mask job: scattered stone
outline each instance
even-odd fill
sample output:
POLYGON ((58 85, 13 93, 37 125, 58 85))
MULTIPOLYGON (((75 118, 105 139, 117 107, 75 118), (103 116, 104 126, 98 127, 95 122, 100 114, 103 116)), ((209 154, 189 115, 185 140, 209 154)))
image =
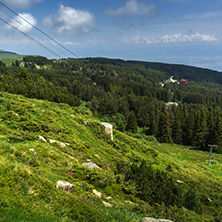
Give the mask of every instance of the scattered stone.
POLYGON ((158 219, 147 217, 145 217, 141 219, 140 222, 174 222, 169 220, 163 219, 158 219))
POLYGON ((41 140, 46 143, 47 143, 46 139, 42 136, 38 136, 40 140, 41 140))
POLYGON ((88 162, 92 161, 90 160, 92 159, 87 159, 88 162))
POLYGON ((63 181, 58 181, 56 184, 56 186, 58 189, 62 189, 68 192, 71 192, 73 188, 73 185, 71 183, 63 181))
POLYGON ((70 158, 75 160, 75 161, 79 162, 79 160, 71 156, 70 157, 70 158))
POLYGON ((93 190, 93 194, 98 197, 101 198, 102 194, 94 189, 93 190))
POLYGON ((85 121, 82 123, 86 126, 88 126, 88 122, 86 121, 85 121))
POLYGON ((167 107, 173 105, 178 106, 178 103, 176 102, 168 102, 166 103, 165 103, 167 107))
POLYGON ((29 150, 31 153, 32 151, 34 155, 36 155, 36 151, 32 148, 30 148, 29 150))
POLYGON ((177 180, 177 183, 185 183, 183 181, 177 180))
POLYGON ((130 204, 135 205, 135 203, 129 200, 125 200, 125 202, 130 204))
POLYGON ((108 200, 112 198, 111 196, 106 196, 105 194, 105 198, 108 200))
POLYGON ((95 163, 91 162, 86 162, 88 163, 82 163, 82 166, 85 166, 91 169, 95 168, 99 168, 95 163))
POLYGON ((72 117, 74 117, 74 115, 69 115, 72 117))
POLYGON ((94 155, 100 159, 100 156, 97 154, 94 155))
POLYGON ((107 207, 112 207, 112 205, 110 203, 103 201, 103 204, 107 207))
POLYGON ((209 197, 208 200, 209 202, 213 202, 212 201, 209 197))
POLYGON ((52 144, 55 144, 63 148, 67 147, 66 146, 66 144, 62 142, 56 140, 50 139, 49 138, 49 142, 52 144))
POLYGON ((110 136, 111 140, 113 140, 113 125, 106 122, 103 122, 100 124, 105 126, 105 130, 110 136))

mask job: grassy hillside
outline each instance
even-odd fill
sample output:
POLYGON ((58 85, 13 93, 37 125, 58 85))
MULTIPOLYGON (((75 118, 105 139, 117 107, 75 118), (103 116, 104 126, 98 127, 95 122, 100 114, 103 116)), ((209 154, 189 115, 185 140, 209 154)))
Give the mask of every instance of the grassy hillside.
MULTIPOLYGON (((174 221, 222 221, 222 154, 213 154, 212 165, 208 165, 209 153, 194 150, 190 147, 180 146, 169 144, 162 144, 134 138, 121 132, 114 130, 114 141, 110 140, 98 120, 94 118, 90 110, 83 104, 78 108, 63 104, 48 102, 0 92, 0 173, 1 177, 0 184, 0 221, 117 221, 137 221, 146 216, 170 219, 174 221), (162 203, 154 203, 144 200, 133 178, 137 173, 133 169, 139 170, 138 166, 145 161, 146 166, 150 166, 155 178, 167 178, 160 183, 156 179, 153 188, 160 192, 169 180, 176 191, 181 190, 184 203, 181 207, 176 205, 172 206, 162 203), (74 184, 71 192, 56 188, 56 183, 60 180, 74 184), (98 165, 98 169, 90 169, 81 165, 87 162, 92 162, 98 165), (93 188, 102 193, 101 199, 93 194, 93 188), (39 136, 44 137, 48 142, 40 141, 39 136), (112 205, 112 207, 105 206, 103 201, 112 205), (58 141, 50 144, 50 139, 58 141), (196 203, 202 207, 200 212, 199 207, 196 203)), ((148 177, 144 177, 140 180, 143 185, 143 180, 149 183, 148 177)), ((147 186, 143 188, 147 191, 147 186)), ((145 194, 148 199, 149 195, 145 194)))
POLYGON ((22 60, 24 56, 23 55, 19 55, 15 53, 5 51, 1 50, 0 51, 0 60, 2 60, 7 66, 11 65, 13 61, 18 60, 22 60))

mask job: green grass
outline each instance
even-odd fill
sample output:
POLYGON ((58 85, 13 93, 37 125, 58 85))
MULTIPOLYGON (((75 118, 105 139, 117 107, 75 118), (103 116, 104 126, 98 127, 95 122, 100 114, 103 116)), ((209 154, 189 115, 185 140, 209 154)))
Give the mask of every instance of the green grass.
POLYGON ((104 131, 98 131, 100 125, 99 120, 94 118, 91 112, 83 105, 77 108, 64 104, 58 104, 46 101, 26 98, 22 96, 0 93, 0 173, 1 177, 0 186, 1 199, 0 204, 0 221, 113 221, 138 221, 145 216, 170 219, 176 221, 218 221, 221 217, 219 213, 222 209, 222 155, 213 153, 212 165, 208 165, 209 153, 195 150, 189 147, 167 144, 161 144, 157 142, 150 142, 145 139, 137 139, 118 131, 114 130, 114 141, 110 141, 104 131), (176 180, 180 180, 184 182, 183 186, 193 186, 201 194, 204 204, 203 214, 199 215, 194 212, 181 208, 172 207, 168 209, 161 205, 152 206, 132 195, 123 192, 124 183, 117 183, 115 172, 117 163, 122 161, 126 163, 139 162, 144 159, 155 168, 167 172, 176 180), (71 193, 55 188, 58 180, 66 181, 72 183, 74 187, 71 193), (88 160, 97 164, 102 169, 91 170, 80 165, 88 160), (49 138, 69 144, 65 148, 49 143, 49 138), (92 192, 94 188, 102 193, 102 199, 97 198, 92 192), (110 209, 103 205, 102 201, 108 202, 114 206, 110 209), (47 143, 38 139, 39 134, 47 139, 47 143), (32 147, 36 151, 36 155, 29 151, 32 147), (135 204, 125 203, 128 199, 135 204), (73 177, 66 173, 72 171, 73 177), (113 197, 107 201, 106 196, 113 197), (88 121, 86 126, 83 122, 88 121), (45 130, 40 130, 42 126, 45 130), (208 198, 212 199, 211 203, 208 198))

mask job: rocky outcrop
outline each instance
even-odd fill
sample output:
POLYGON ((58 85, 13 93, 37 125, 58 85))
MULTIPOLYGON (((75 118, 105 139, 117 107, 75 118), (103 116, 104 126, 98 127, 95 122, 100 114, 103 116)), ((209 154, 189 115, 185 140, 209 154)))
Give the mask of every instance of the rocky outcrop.
POLYGON ((148 217, 144 217, 141 221, 140 219, 140 222, 174 222, 166 219, 157 219, 148 217))
POLYGON ((91 169, 95 168, 99 168, 100 167, 96 165, 96 164, 92 162, 88 162, 86 163, 82 163, 82 166, 85 166, 91 169))
POLYGON ((93 194, 98 197, 101 198, 102 194, 96 190, 94 188, 93 190, 93 194))
POLYGON ((66 146, 66 144, 62 142, 56 140, 50 139, 49 138, 49 142, 52 144, 55 144, 61 147, 61 148, 65 148, 66 146))
POLYGON ((107 207, 112 207, 112 205, 110 203, 103 201, 103 204, 107 207))
POLYGON ((73 185, 71 183, 63 181, 57 181, 56 186, 58 189, 62 189, 66 191, 71 192, 73 188, 73 185))
POLYGON ((110 135, 111 140, 113 140, 113 125, 106 122, 103 122, 100 124, 105 126, 105 131, 108 132, 106 133, 110 135))
POLYGON ((39 140, 41 140, 46 143, 47 143, 46 139, 42 136, 39 135, 38 138, 39 136, 39 140))

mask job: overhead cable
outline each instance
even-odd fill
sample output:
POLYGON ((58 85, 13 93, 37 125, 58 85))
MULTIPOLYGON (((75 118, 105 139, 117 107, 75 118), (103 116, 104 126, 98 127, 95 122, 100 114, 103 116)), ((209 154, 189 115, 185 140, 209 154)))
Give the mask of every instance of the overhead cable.
MULTIPOLYGON (((63 52, 52 44, 53 43, 48 42, 48 44, 49 44, 55 49, 59 51, 60 53, 65 55, 65 53, 63 52)), ((41 36, 35 32, 31 30, 29 31, 38 37, 42 40, 45 41, 45 39, 41 36)), ((20 22, 16 19, 14 20, 20 25, 24 27, 27 27, 25 25, 20 22)), ((10 17, 12 17, 10 14, 1 9, 0 10, 1 11, 5 14, 10 17)))
POLYGON ((26 22, 34 28, 40 32, 48 38, 54 42, 67 51, 77 58, 79 57, 71 51, 66 47, 64 46, 56 40, 51 37, 43 31, 31 23, 16 12, 10 8, 0 1, 0 4, 16 15, 20 18, 26 22))
POLYGON ((62 57, 55 52, 44 45, 35 39, 30 36, 26 33, 20 30, 16 27, 11 24, 5 20, 1 18, 0 19, 0 20, 4 22, 5 23, 18 31, 30 39, 36 43, 50 52, 55 55, 59 58, 62 59, 62 57))

